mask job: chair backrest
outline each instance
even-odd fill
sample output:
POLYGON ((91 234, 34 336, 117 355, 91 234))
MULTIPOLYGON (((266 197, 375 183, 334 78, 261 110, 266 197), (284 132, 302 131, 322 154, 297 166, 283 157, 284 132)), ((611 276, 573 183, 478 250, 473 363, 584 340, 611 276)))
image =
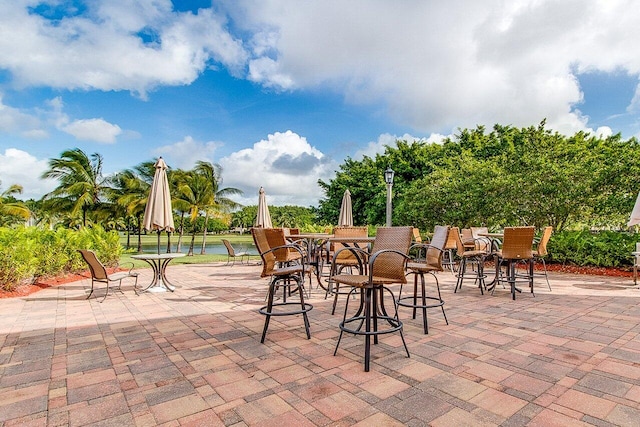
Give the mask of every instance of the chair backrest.
POLYGON ((277 260, 274 252, 268 252, 271 248, 267 239, 267 231, 272 229, 259 228, 255 227, 251 229, 252 235, 256 248, 260 254, 263 268, 261 273, 261 277, 265 277, 271 275, 271 274, 275 268, 277 260))
POLYGON ((488 233, 488 227, 470 227, 472 238, 476 239, 480 237, 479 234, 484 234, 488 233))
POLYGON ((462 228, 464 229, 460 230, 460 235, 463 242, 466 241, 473 240, 473 234, 470 228, 462 228))
MULTIPOLYGON (((265 233, 266 239, 268 243, 268 249, 289 244, 289 243, 286 239, 284 231, 282 228, 265 228, 265 233)), ((283 248, 281 249, 277 249, 274 253, 277 261, 287 261, 289 248, 283 248)))
POLYGON ((451 237, 455 242, 456 251, 459 256, 463 255, 466 249, 461 237, 460 229, 457 227, 451 227, 449 233, 451 237))
POLYGON ((532 258, 532 248, 535 231, 535 227, 506 227, 504 230, 504 237, 501 251, 503 259, 528 259, 532 258))
MULTIPOLYGON (((359 237, 368 237, 368 226, 338 226, 334 228, 334 237, 338 238, 359 237)), ((355 259, 355 255, 351 252, 347 250, 338 253, 338 260, 351 259, 355 259)), ((333 251, 337 251, 345 247, 345 245, 340 243, 332 243, 330 250, 333 251)))
POLYGON ((81 255, 84 260, 88 265, 92 276, 95 280, 105 280, 109 277, 105 267, 98 259, 95 253, 91 250, 80 249, 79 251, 81 255))
MULTIPOLYGON (((395 250, 407 255, 411 244, 412 236, 412 227, 407 226, 405 227, 378 227, 372 250, 373 256, 377 252, 383 250, 395 250)), ((372 273, 373 276, 387 280, 391 283, 406 283, 405 268, 405 263, 406 259, 395 253, 381 253, 374 261, 372 273)))
POLYGON ((413 240, 417 243, 422 243, 422 238, 420 232, 418 228, 414 227, 412 230, 413 236, 413 240))
POLYGON ((449 227, 448 226, 449 230, 448 236, 444 249, 450 250, 448 249, 455 249, 457 248, 457 244, 456 237, 459 237, 459 229, 457 236, 455 235, 451 232, 452 228, 453 227, 449 227))
POLYGON ((551 226, 547 226, 544 230, 540 241, 538 244, 537 251, 539 256, 544 256, 548 254, 547 245, 550 239, 551 235, 553 231, 553 227, 551 226))
POLYGON ((225 239, 222 239, 222 241, 225 246, 229 256, 234 257, 235 257, 235 251, 233 247, 229 241, 225 239))
POLYGON ((431 266, 435 267, 440 270, 442 270, 442 257, 449 234, 449 226, 434 226, 434 233, 426 253, 426 263, 431 266))
POLYGON ((289 235, 299 235, 300 233, 299 228, 290 228, 289 231, 289 235))

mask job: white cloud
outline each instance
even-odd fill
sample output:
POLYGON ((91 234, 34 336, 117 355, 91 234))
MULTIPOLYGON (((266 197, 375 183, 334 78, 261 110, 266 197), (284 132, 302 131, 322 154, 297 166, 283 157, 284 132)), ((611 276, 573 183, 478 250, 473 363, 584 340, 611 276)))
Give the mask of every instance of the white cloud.
POLYGON ((118 125, 111 124, 100 118, 96 119, 88 119, 76 120, 62 127, 61 130, 72 135, 78 140, 93 141, 103 143, 115 143, 117 136, 123 132, 118 125))
POLYGON ((289 130, 283 133, 279 132, 268 135, 267 139, 255 143, 252 148, 243 149, 223 158, 219 162, 223 168, 224 186, 238 188, 244 191, 245 195, 239 202, 245 204, 256 204, 258 188, 264 187, 270 204, 276 205, 295 204, 306 206, 315 205, 322 195, 317 183, 318 179, 327 179, 332 176, 337 166, 335 162, 326 158, 324 154, 310 144, 305 138, 289 130))
MULTIPOLYGON (((246 61, 246 54, 239 41, 233 38, 225 28, 226 20, 211 9, 201 9, 198 14, 173 12, 171 0, 145 0, 134 2, 107 1, 86 3, 87 12, 55 21, 49 20, 27 10, 34 2, 27 0, 17 0, 9 2, 0 2, 0 67, 11 72, 14 84, 21 86, 45 86, 70 89, 129 90, 145 97, 147 91, 159 85, 182 85, 192 83, 213 59, 233 72, 238 72, 246 61)), ((46 5, 52 8, 63 6, 51 3, 46 5)))
POLYGON ((250 79, 283 89, 327 86, 344 95, 348 102, 367 104, 382 101, 394 119, 419 131, 449 132, 453 129, 500 123, 526 127, 545 119, 554 130, 570 133, 587 128, 589 121, 573 108, 583 100, 576 73, 596 70, 607 71, 622 70, 630 74, 640 74, 640 54, 636 47, 640 34, 640 10, 632 0, 605 1, 591 0, 524 0, 510 1, 498 0, 443 2, 406 1, 402 2, 334 1, 289 2, 285 0, 226 2, 236 23, 253 34, 254 58, 251 63, 250 79))
POLYGON ((40 160, 25 151, 13 148, 5 149, 4 155, 0 153, 0 190, 4 191, 13 184, 17 184, 23 186, 23 193, 15 197, 25 200, 31 198, 38 199, 55 188, 57 182, 53 180, 41 180, 40 176, 48 168, 48 164, 47 160, 40 160))
POLYGON ((221 143, 212 141, 204 142, 195 141, 191 136, 186 136, 183 140, 173 144, 159 147, 152 151, 154 155, 163 157, 168 166, 172 168, 178 168, 186 170, 192 169, 198 160, 202 161, 213 162, 215 150, 220 147, 221 143))

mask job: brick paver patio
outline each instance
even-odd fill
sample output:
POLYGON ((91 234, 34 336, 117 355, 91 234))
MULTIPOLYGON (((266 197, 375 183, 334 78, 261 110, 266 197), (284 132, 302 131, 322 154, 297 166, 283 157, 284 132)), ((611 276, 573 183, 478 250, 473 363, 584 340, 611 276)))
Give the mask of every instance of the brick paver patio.
MULTIPOLYGON (((380 344, 372 347, 371 373, 363 372, 363 337, 344 336, 338 355, 333 357, 340 315, 330 316, 330 303, 319 289, 312 289, 311 340, 306 340, 301 317, 273 318, 264 345, 259 342, 264 319, 256 310, 264 301, 266 281, 258 278, 260 267, 212 265, 170 266, 169 274, 181 287, 174 293, 135 295, 130 286, 100 302, 85 299, 89 284, 87 280, 43 290, 26 298, 0 299, 0 426, 151 426, 155 425, 260 426, 422 426, 509 426, 638 425, 640 418, 640 291, 627 279, 551 274, 551 292, 540 281, 535 298, 525 292, 512 302, 508 291, 499 288, 494 295, 483 295, 469 285, 454 295, 452 274, 440 273, 449 323, 447 327, 438 308, 430 311, 429 335, 423 335, 421 319, 411 320, 409 308, 400 310, 411 358, 406 358, 398 335, 382 336, 380 344)), ((150 281, 150 270, 141 269, 141 283, 150 281)))

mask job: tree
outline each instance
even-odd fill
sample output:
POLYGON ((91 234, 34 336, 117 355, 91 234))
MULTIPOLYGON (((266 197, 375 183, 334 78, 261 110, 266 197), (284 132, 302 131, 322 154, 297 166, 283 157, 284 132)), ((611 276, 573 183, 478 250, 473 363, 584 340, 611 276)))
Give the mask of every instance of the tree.
POLYGON ((135 220, 138 238, 137 251, 142 253, 141 234, 143 217, 155 169, 153 160, 137 165, 133 170, 127 169, 115 175, 112 181, 113 187, 109 192, 109 198, 116 204, 124 208, 126 215, 125 220, 127 224, 127 249, 129 246, 129 231, 131 219, 135 220))
POLYGON ((99 208, 108 187, 107 182, 102 174, 103 157, 96 152, 89 157, 81 150, 77 148, 62 152, 60 158, 49 160, 49 169, 42 174, 42 178, 49 179, 57 179, 59 184, 53 191, 45 195, 46 206, 56 212, 67 215, 72 218, 81 215, 83 227, 87 225, 87 216, 99 208))
POLYGON ((194 171, 174 171, 172 174, 175 179, 176 184, 175 197, 176 204, 182 207, 181 210, 188 212, 190 221, 191 241, 187 256, 193 256, 193 251, 195 240, 195 235, 198 230, 196 219, 204 209, 211 205, 212 196, 210 183, 205 176, 194 171))
POLYGON ((206 180, 210 188, 211 196, 209 201, 209 205, 203 207, 205 215, 202 246, 201 247, 201 254, 205 254, 208 221, 210 213, 214 213, 229 212, 233 209, 239 207, 239 204, 230 199, 229 196, 234 195, 240 195, 244 193, 236 188, 220 188, 223 182, 222 175, 222 169, 220 165, 209 163, 211 162, 198 161, 194 172, 203 176, 206 180))
POLYGON ((14 194, 21 194, 23 190, 22 186, 14 184, 0 194, 0 224, 9 224, 14 222, 17 220, 28 220, 31 216, 31 212, 24 202, 18 200, 13 197, 14 194))

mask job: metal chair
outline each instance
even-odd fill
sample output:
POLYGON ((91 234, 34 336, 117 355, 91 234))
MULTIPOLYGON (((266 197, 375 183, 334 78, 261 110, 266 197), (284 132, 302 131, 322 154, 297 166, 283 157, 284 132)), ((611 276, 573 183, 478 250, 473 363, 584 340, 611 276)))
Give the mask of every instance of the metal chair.
POLYGON ((310 339, 310 328, 307 313, 314 307, 310 304, 305 302, 304 298, 305 288, 304 283, 305 267, 302 262, 292 263, 278 267, 279 261, 275 253, 283 250, 287 252, 291 250, 301 253, 298 259, 302 259, 302 252, 299 247, 291 244, 271 247, 267 238, 270 229, 258 228, 252 228, 252 235, 257 249, 261 256, 263 269, 260 277, 270 277, 269 286, 266 299, 268 303, 259 309, 259 313, 266 316, 262 335, 260 343, 264 343, 270 320, 272 316, 288 316, 302 314, 307 338, 310 339), (282 302, 275 303, 277 289, 282 289, 282 302), (299 302, 286 301, 290 297, 294 294, 298 294, 299 302), (300 308, 291 308, 298 305, 300 308))
POLYGON ((226 265, 234 265, 236 258, 240 258, 240 263, 243 264, 243 260, 246 256, 247 262, 249 258, 249 253, 245 251, 237 252, 235 250, 231 244, 228 239, 221 239, 227 251, 228 256, 226 265))
POLYGON ((91 289, 87 298, 88 300, 94 291, 94 283, 97 282, 106 284, 106 291, 104 297, 98 302, 103 302, 106 298, 109 292, 109 287, 111 282, 118 282, 117 290, 121 291, 121 283, 124 278, 135 278, 134 289, 136 289, 138 276, 138 272, 133 272, 134 264, 130 262, 131 268, 127 271, 120 271, 110 274, 107 271, 106 267, 98 259, 94 251, 90 250, 81 249, 77 251, 81 254, 84 261, 88 264, 91 275, 91 289))
MULTIPOLYGON (((356 313, 352 317, 347 317, 349 302, 350 298, 347 298, 343 320, 339 323, 340 333, 335 349, 334 354, 336 354, 344 332, 357 335, 364 335, 365 339, 364 358, 364 370, 368 372, 370 367, 370 348, 372 335, 377 345, 379 335, 399 332, 408 358, 410 357, 403 333, 403 323, 399 320, 397 306, 394 294, 386 285, 394 283, 406 284, 405 267, 412 236, 412 227, 382 227, 378 228, 371 255, 368 259, 368 274, 358 274, 354 275, 344 274, 334 276, 333 281, 352 287, 350 293, 360 292, 360 304, 356 313), (390 294, 395 312, 392 316, 387 312, 384 302, 385 291, 390 294), (385 321, 389 326, 384 329, 380 329, 379 320, 385 321)), ((352 248, 344 248, 334 254, 334 259, 339 255, 340 251, 365 252, 360 249, 352 248)))
POLYGON ((463 243, 458 227, 451 227, 450 233, 455 241, 456 245, 457 254, 460 258, 460 263, 456 275, 457 281, 454 289, 454 293, 461 289, 465 278, 474 278, 474 284, 477 283, 482 295, 484 293, 486 273, 484 275, 484 263, 489 254, 484 250, 468 249, 468 244, 463 243), (466 268, 472 263, 475 268, 470 271, 466 268))
POLYGON ((540 261, 543 266, 543 273, 534 273, 534 275, 544 275, 550 292, 551 290, 550 283, 548 277, 545 258, 548 253, 547 245, 549 241, 553 231, 553 226, 547 226, 544 230, 540 241, 537 246, 537 249, 533 250, 533 262, 540 261))
MULTIPOLYGON (((528 263, 528 273, 524 275, 524 279, 528 284, 533 295, 533 252, 532 248, 535 231, 535 227, 506 227, 504 230, 504 238, 501 250, 494 252, 494 256, 498 257, 499 262, 497 268, 499 269, 498 276, 498 282, 508 282, 513 301, 516 297, 516 292, 522 292, 516 286, 516 282, 519 277, 516 273, 516 264, 520 262, 524 262, 528 263), (504 265, 506 268, 506 273, 502 275, 501 270, 504 265)), ((495 291, 495 285, 491 292, 495 291)))
MULTIPOLYGON (((362 264, 367 262, 366 257, 350 251, 342 251, 340 250, 349 246, 342 243, 330 243, 329 248, 329 253, 334 255, 339 251, 338 256, 331 258, 331 267, 330 274, 327 280, 328 284, 326 289, 325 298, 327 298, 329 294, 333 294, 334 300, 331 315, 335 313, 339 294, 347 294, 350 292, 340 292, 340 284, 332 280, 334 275, 341 274, 345 268, 351 273, 353 268, 357 268, 361 271, 362 264)), ((338 238, 359 237, 368 237, 368 226, 348 227, 339 226, 334 228, 334 237, 338 238)))
POLYGON ((445 245, 447 241, 449 230, 449 226, 436 226, 430 244, 421 244, 413 245, 412 248, 419 247, 425 251, 425 258, 408 262, 407 267, 409 274, 414 274, 414 284, 413 295, 402 297, 402 293, 403 285, 401 285, 397 302, 399 306, 409 307, 413 308, 413 319, 416 319, 416 312, 419 307, 422 311, 423 317, 423 329, 425 334, 428 334, 427 308, 431 308, 440 307, 447 325, 448 322, 444 308, 445 303, 441 295, 438 279, 435 273, 443 270, 442 261, 445 245), (430 274, 434 277, 437 292, 437 296, 427 296, 425 281, 425 274, 430 274), (418 291, 418 277, 420 277, 420 294, 418 291))

